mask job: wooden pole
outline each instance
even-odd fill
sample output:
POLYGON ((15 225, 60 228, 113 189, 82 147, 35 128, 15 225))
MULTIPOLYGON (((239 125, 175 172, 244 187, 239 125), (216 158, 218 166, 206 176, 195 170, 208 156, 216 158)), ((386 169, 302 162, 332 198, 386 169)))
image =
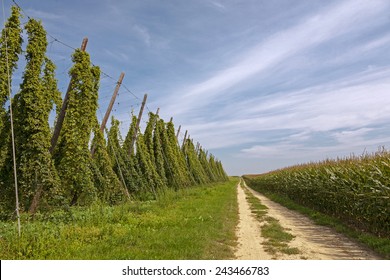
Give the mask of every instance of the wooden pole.
POLYGON ((118 80, 113 94, 106 112, 101 124, 100 130, 103 132, 105 128, 107 122, 111 112, 116 98, 123 80, 125 74, 122 72, 118 80))
POLYGON ((138 131, 142 116, 145 104, 146 104, 147 96, 147 94, 145 94, 143 99, 139 113, 137 120, 136 126, 132 140, 129 152, 130 157, 132 155, 133 155, 134 150, 133 148, 137 137, 138 131))
MULTIPOLYGON (((106 126, 106 124, 107 122, 113 107, 115 101, 120 88, 122 82, 125 74, 122 72, 118 80, 117 84, 115 88, 111 99, 109 105, 107 109, 104 117, 101 124, 100 131, 103 132, 106 126)), ((93 145, 91 149, 91 156, 93 157, 96 149, 95 145, 93 145)))
POLYGON ((189 130, 186 130, 183 140, 182 148, 184 146, 186 139, 188 131, 189 130))
POLYGON ((157 124, 160 119, 159 114, 160 108, 157 108, 155 115, 156 115, 156 119, 154 125, 158 125, 157 124))
POLYGON ((176 135, 177 140, 179 140, 179 136, 181 128, 181 126, 180 124, 176 135))
MULTIPOLYGON (((51 146, 49 149, 50 153, 52 154, 57 143, 63 123, 64 120, 67 107, 68 104, 69 94, 71 88, 73 77, 71 77, 63 102, 60 113, 57 120, 53 135, 51 141, 51 146)), ((43 189, 42 185, 40 185, 35 193, 33 198, 32 203, 30 206, 29 211, 31 214, 35 214, 39 204, 39 202, 43 189)), ((85 52, 87 45, 88 41, 88 37, 85 37, 82 42, 80 49, 85 52)))
MULTIPOLYGON (((68 103, 69 95, 71 88, 73 77, 71 77, 63 102, 61 110, 57 120, 53 135, 51 141, 51 146, 49 150, 51 154, 53 152, 58 140, 65 116, 66 111, 68 103)), ((81 51, 85 51, 88 42, 88 38, 84 38, 81 45, 81 51)))
POLYGON ((112 150, 113 153, 116 161, 117 166, 118 166, 120 177, 122 181, 123 185, 123 187, 125 194, 130 201, 131 199, 130 194, 129 194, 126 183, 124 179, 123 174, 121 170, 121 168, 119 164, 118 159, 117 157, 114 149, 113 146, 111 146, 112 150))

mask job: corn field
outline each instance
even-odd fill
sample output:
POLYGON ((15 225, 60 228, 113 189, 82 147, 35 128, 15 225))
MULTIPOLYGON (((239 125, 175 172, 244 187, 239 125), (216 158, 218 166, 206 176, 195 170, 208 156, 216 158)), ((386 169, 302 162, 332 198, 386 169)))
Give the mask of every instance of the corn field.
POLYGON ((329 160, 290 167, 260 175, 243 176, 249 186, 261 192, 275 193, 281 196, 285 196, 297 203, 334 217, 357 229, 374 234, 380 237, 390 237, 390 152, 383 149, 374 154, 359 156, 353 156, 343 159, 329 160))

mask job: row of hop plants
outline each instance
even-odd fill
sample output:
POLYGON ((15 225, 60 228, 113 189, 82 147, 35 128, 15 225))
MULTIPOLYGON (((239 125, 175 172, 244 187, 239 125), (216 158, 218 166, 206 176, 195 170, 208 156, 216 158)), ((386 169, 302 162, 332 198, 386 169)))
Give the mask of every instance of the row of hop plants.
POLYGON ((16 199, 14 185, 11 129, 10 94, 13 74, 17 68, 21 54, 25 53, 25 66, 19 90, 12 99, 13 121, 15 130, 16 164, 19 192, 20 211, 31 212, 75 205, 88 205, 99 200, 109 204, 115 204, 131 199, 153 199, 166 188, 178 189, 203 183, 228 180, 221 163, 202 149, 195 149, 192 140, 186 140, 183 147, 179 146, 172 121, 166 123, 155 114, 150 113, 148 123, 143 133, 136 128, 137 118, 133 115, 128 132, 124 140, 120 136, 119 121, 113 118, 111 127, 105 136, 99 128, 97 116, 100 75, 99 67, 93 65, 87 52, 76 49, 72 56, 73 65, 69 71, 71 81, 66 114, 55 150, 50 151, 52 132, 49 121, 50 114, 55 111, 58 116, 63 101, 55 77, 55 64, 45 55, 48 44, 45 31, 41 22, 30 17, 24 27, 21 23, 21 15, 19 7, 12 7, 11 14, 1 33, 0 44, 0 217, 4 219, 13 215, 16 199), (22 38, 23 29, 28 34, 28 40, 25 45, 22 38), (95 152, 91 153, 92 146, 95 152))
POLYGON ((300 165, 287 168, 256 176, 243 176, 249 186, 261 192, 272 193, 287 197, 297 203, 334 217, 357 229, 374 234, 380 237, 390 237, 390 152, 382 149, 375 153, 358 156, 352 156, 347 158, 300 165))

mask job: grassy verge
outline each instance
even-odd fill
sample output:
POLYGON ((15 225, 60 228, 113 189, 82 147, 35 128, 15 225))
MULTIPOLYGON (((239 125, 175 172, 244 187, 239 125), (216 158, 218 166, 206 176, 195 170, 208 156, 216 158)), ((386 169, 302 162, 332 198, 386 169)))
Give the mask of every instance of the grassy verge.
POLYGON ((177 192, 167 191, 157 201, 143 202, 135 202, 113 207, 98 205, 87 208, 53 213, 49 216, 39 216, 33 221, 25 217, 22 223, 22 237, 18 239, 15 223, 7 222, 0 222, 0 259, 7 259, 228 259, 234 256, 231 248, 235 243, 235 228, 238 220, 236 194, 237 179, 228 182, 181 190, 177 192))
POLYGON ((267 215, 267 207, 262 204, 250 191, 243 187, 246 194, 247 201, 249 202, 252 213, 254 213, 258 221, 261 222, 261 235, 267 240, 261 244, 265 245, 265 250, 273 255, 280 253, 291 255, 292 254, 300 254, 299 248, 291 247, 287 244, 296 237, 287 232, 280 224, 276 219, 267 215))
MULTIPOLYGON (((300 213, 305 215, 313 220, 316 224, 330 227, 343 234, 355 240, 373 250, 386 259, 390 259, 390 239, 377 237, 371 234, 360 231, 349 227, 337 219, 324 214, 306 207, 300 205, 285 197, 275 194, 261 191, 262 195, 263 194, 273 201, 278 203, 282 205, 291 210, 294 210, 300 213)), ((255 188, 252 188, 258 191, 260 191, 255 188)))

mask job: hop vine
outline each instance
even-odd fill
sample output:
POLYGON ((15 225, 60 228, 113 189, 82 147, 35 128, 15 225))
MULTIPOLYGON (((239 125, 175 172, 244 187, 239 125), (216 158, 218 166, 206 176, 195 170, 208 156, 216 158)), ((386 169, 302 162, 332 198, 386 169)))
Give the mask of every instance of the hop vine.
MULTIPOLYGON (((105 138, 104 133, 100 130, 96 114, 101 70, 92 64, 88 53, 77 48, 72 56, 73 65, 69 72, 70 81, 65 115, 57 146, 51 151, 51 131, 49 117, 58 116, 63 103, 55 75, 56 65, 45 55, 48 44, 45 30, 40 21, 30 18, 24 26, 28 39, 25 51, 25 66, 19 90, 13 99, 16 154, 16 172, 18 176, 21 210, 32 213, 70 205, 89 205, 96 200, 111 205, 122 203, 130 199, 154 199, 167 188, 179 189, 214 181, 226 180, 227 176, 220 161, 201 148, 195 148, 192 141, 187 139, 181 149, 176 137, 172 119, 167 123, 156 114, 150 113, 144 133, 141 133, 136 117, 132 115, 130 127, 123 142, 118 121, 113 116, 111 126, 105 138)), ((0 43, 0 209, 0 218, 8 218, 15 204, 15 197, 13 186, 10 128, 10 115, 6 107, 11 87, 12 75, 17 67, 23 44, 20 9, 12 6, 11 15, 1 32, 0 43)))
POLYGON ((93 181, 93 174, 90 167, 91 155, 89 149, 89 142, 96 115, 98 95, 98 89, 100 74, 100 69, 96 66, 91 66, 90 57, 87 52, 77 49, 74 53, 72 59, 74 63, 68 74, 72 77, 71 81, 66 114, 60 135, 58 147, 55 153, 57 168, 61 179, 62 187, 66 200, 72 205, 78 204, 83 205, 88 204, 97 199, 97 193, 93 181))
POLYGON ((28 23, 25 26, 28 36, 28 42, 26 50, 26 65, 21 86, 20 91, 14 98, 15 116, 14 120, 15 128, 15 143, 17 147, 17 171, 19 175, 19 187, 21 195, 21 208, 25 210, 29 207, 30 212, 35 212, 42 196, 46 198, 46 202, 50 204, 51 197, 58 191, 59 179, 53 161, 49 152, 51 133, 49 125, 49 116, 54 104, 59 102, 59 92, 57 88, 57 82, 54 77, 55 66, 45 55, 47 46, 46 33, 41 23, 33 19, 29 19, 28 23))

